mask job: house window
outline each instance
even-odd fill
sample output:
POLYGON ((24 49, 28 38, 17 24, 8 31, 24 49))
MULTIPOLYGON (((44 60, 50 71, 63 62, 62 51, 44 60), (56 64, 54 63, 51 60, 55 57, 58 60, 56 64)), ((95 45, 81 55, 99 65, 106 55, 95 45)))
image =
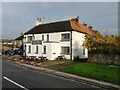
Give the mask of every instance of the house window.
POLYGON ((85 55, 85 48, 83 48, 83 55, 85 55))
POLYGON ((31 42, 32 40, 32 36, 28 36, 27 42, 31 42))
POLYGON ((33 36, 33 40, 35 40, 35 36, 33 36))
POLYGON ((49 41, 49 35, 47 33, 47 41, 49 41))
POLYGON ((26 45, 24 45, 24 49, 26 52, 26 45))
POLYGON ((44 40, 44 35, 42 35, 42 40, 44 40))
POLYGON ((70 54, 70 47, 61 47, 61 53, 64 54, 70 54))
POLYGON ((46 54, 46 46, 44 46, 43 49, 43 54, 46 54))
POLYGON ((36 46, 36 54, 38 54, 38 46, 36 46))
POLYGON ((28 53, 31 53, 31 46, 29 46, 28 51, 29 49, 28 53))
POLYGON ((69 41, 70 39, 70 33, 64 33, 66 34, 62 34, 61 37, 61 41, 69 41))

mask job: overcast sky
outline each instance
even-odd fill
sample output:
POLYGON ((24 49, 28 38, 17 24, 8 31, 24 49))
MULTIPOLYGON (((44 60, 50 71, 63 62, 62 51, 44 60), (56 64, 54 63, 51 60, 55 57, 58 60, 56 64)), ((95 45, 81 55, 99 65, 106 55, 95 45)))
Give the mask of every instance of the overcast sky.
POLYGON ((44 23, 64 20, 72 18, 79 16, 80 22, 80 23, 84 23, 82 22, 89 24, 93 26, 93 29, 97 30, 103 34, 118 34, 118 3, 116 2, 50 2, 52 3, 46 2, 3 2, 2 5, 2 28, 3 36, 4 38, 13 39, 20 35, 21 32, 25 32, 29 30, 31 28, 35 26, 36 19, 37 17, 41 17, 43 22, 44 23), (46 18, 43 18, 44 17, 46 18))

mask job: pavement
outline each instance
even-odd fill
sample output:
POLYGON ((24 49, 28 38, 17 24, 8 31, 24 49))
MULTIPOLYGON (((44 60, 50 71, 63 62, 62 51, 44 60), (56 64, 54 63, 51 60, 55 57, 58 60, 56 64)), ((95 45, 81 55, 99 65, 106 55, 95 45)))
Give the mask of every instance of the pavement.
POLYGON ((18 65, 31 69, 39 71, 45 73, 52 75, 58 76, 64 78, 71 80, 74 80, 79 82, 85 85, 89 85, 94 87, 98 87, 103 89, 112 90, 120 90, 120 86, 119 85, 115 85, 110 83, 105 82, 96 80, 94 79, 87 78, 75 75, 62 72, 58 71, 45 68, 43 68, 31 65, 18 62, 10 61, 18 65))

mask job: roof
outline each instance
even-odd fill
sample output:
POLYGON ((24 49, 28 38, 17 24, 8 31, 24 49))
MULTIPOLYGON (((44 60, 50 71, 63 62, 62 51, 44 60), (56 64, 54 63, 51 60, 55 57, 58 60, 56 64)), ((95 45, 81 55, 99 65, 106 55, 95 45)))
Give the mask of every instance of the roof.
POLYGON ((23 40, 23 35, 18 37, 14 40, 23 40))
POLYGON ((94 30, 91 29, 84 25, 80 23, 77 23, 79 22, 74 19, 72 19, 70 20, 72 28, 76 31, 80 31, 79 32, 88 34, 93 35, 95 34, 94 30))
POLYGON ((84 24, 80 24, 78 21, 78 18, 76 18, 72 19, 63 21, 54 22, 50 23, 42 24, 39 25, 34 27, 28 31, 24 33, 25 35, 28 34, 33 34, 48 33, 57 32, 72 31, 78 31, 82 33, 89 34, 93 34, 94 33, 93 30, 89 29, 88 27, 83 25, 84 24))

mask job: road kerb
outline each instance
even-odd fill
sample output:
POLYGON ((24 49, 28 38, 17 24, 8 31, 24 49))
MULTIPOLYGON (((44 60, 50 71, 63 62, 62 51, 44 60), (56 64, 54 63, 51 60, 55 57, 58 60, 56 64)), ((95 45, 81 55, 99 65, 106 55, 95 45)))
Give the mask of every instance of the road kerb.
POLYGON ((17 64, 21 66, 22 66, 32 69, 40 71, 46 73, 54 75, 61 77, 62 77, 73 80, 78 81, 82 83, 97 87, 99 87, 103 89, 112 90, 120 90, 120 86, 118 85, 116 85, 109 83, 101 81, 100 81, 93 79, 83 77, 71 74, 58 71, 45 68, 35 66, 21 63, 19 62, 14 62, 17 64))

